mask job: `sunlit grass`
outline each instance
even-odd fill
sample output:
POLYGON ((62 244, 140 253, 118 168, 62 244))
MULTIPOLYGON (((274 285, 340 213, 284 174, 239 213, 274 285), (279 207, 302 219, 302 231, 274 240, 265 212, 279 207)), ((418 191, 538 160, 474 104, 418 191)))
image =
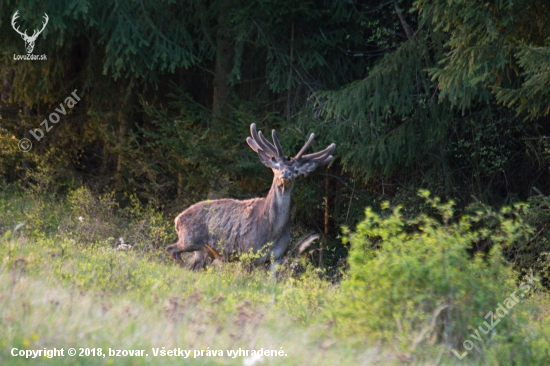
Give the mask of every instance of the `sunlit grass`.
MULTIPOLYGON (((284 266, 277 282, 265 268, 250 269, 245 263, 214 263, 206 271, 194 272, 171 263, 163 248, 176 239, 170 221, 150 207, 141 207, 137 202, 121 210, 109 195, 97 198, 84 189, 70 193, 64 198, 0 191, 0 365, 36 364, 125 365, 156 364, 184 364, 190 361, 175 356, 153 357, 153 348, 205 351, 205 356, 194 358, 192 364, 215 365, 333 365, 462 364, 436 336, 442 334, 438 327, 433 329, 434 337, 417 344, 419 331, 403 331, 400 327, 415 319, 433 319, 433 311, 422 311, 418 304, 442 301, 445 297, 436 293, 437 283, 413 275, 422 271, 439 271, 437 255, 428 255, 429 262, 412 250, 448 247, 463 237, 448 232, 448 227, 433 226, 438 239, 434 248, 431 240, 421 238, 411 245, 411 235, 404 240, 386 233, 385 246, 361 266, 356 253, 366 235, 364 223, 357 228, 350 269, 344 276, 344 285, 327 278, 321 270, 297 259, 292 266, 284 266), (27 359, 10 355, 13 349, 72 348, 101 348, 106 358, 95 356, 27 359), (288 356, 259 359, 227 356, 227 350, 283 350, 288 356), (144 350, 145 357, 109 357, 108 349, 144 350), (390 319, 402 309, 409 309, 398 323, 390 319), (223 351, 224 356, 206 356, 206 351, 223 351), (401 302, 396 301, 395 292, 399 289, 401 302), (414 292, 410 283, 420 283, 414 292), (359 284, 352 292, 349 288, 352 283, 359 284), (412 274, 402 276, 407 267, 412 274), (377 292, 371 284, 380 284, 377 292)), ((542 289, 518 305, 510 316, 512 338, 504 333, 503 324, 487 341, 485 351, 467 358, 469 364, 484 364, 485 360, 511 360, 520 356, 536 365, 547 365, 549 358, 550 300, 542 289)), ((459 280, 467 294, 474 290, 469 281, 480 281, 478 295, 484 298, 501 285, 490 278, 471 278, 469 271, 463 271, 459 280)), ((492 306, 466 306, 463 318, 475 325, 492 306)), ((400 218, 380 218, 378 230, 386 230, 384 224, 401 225, 400 218)), ((465 337, 474 330, 469 327, 459 335, 454 326, 454 337, 465 337)))
MULTIPOLYGON (((191 272, 175 266, 156 263, 134 253, 103 249, 89 250, 67 249, 63 257, 54 250, 42 247, 37 242, 21 239, 2 240, 2 268, 0 272, 0 323, 3 330, 0 342, 4 351, 0 355, 0 364, 24 363, 24 359, 10 356, 11 348, 23 349, 101 347, 105 353, 109 349, 144 349, 150 357, 138 358, 58 358, 33 360, 40 363, 95 364, 181 364, 181 359, 175 357, 153 358, 151 347, 213 350, 244 349, 283 349, 288 356, 279 358, 265 358, 265 364, 334 364, 356 362, 365 355, 364 350, 336 347, 337 341, 325 336, 328 325, 313 321, 321 318, 322 305, 314 304, 309 291, 315 290, 326 299, 332 290, 324 282, 311 279, 285 281, 275 284, 267 271, 259 270, 247 273, 238 265, 231 264, 199 273, 191 272), (296 316, 291 315, 297 306, 296 316)), ((225 356, 196 358, 196 364, 243 364, 243 357, 233 358, 225 356)))

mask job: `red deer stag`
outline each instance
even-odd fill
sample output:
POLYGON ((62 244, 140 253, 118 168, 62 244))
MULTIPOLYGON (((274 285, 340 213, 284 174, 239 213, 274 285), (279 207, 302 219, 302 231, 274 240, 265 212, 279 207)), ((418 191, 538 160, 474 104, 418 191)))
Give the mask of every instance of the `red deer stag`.
POLYGON ((275 130, 272 131, 273 145, 261 133, 257 132, 255 123, 250 125, 251 137, 247 137, 247 143, 259 156, 262 163, 273 170, 274 178, 267 197, 246 200, 222 199, 200 202, 191 206, 175 218, 175 229, 178 234, 178 241, 166 248, 177 264, 184 265, 179 255, 183 252, 195 252, 194 259, 190 266, 194 270, 204 268, 208 257, 227 260, 230 256, 248 252, 251 248, 255 254, 264 248, 263 256, 254 259, 253 265, 265 264, 273 256, 272 270, 279 263, 288 246, 290 239, 289 227, 291 194, 295 178, 312 172, 318 166, 327 164, 334 158, 331 154, 336 147, 334 143, 323 150, 316 153, 304 155, 314 138, 313 132, 306 143, 295 157, 288 159, 283 154, 282 148, 277 138, 275 130))

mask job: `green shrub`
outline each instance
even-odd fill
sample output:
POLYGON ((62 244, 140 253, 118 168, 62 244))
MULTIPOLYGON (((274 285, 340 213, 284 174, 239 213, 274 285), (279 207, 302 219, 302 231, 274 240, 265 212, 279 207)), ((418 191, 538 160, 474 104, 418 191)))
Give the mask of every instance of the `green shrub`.
POLYGON ((492 365, 541 365, 545 366, 550 364, 550 317, 549 296, 546 291, 535 291, 534 296, 530 296, 521 306, 516 307, 513 314, 516 321, 515 333, 496 333, 494 340, 494 346, 487 350, 487 354, 486 363, 492 365))
POLYGON ((66 214, 61 220, 58 234, 63 238, 65 238, 82 246, 88 246, 104 242, 111 236, 110 242, 114 243, 113 237, 117 237, 122 236, 123 222, 119 216, 115 214, 119 205, 114 198, 114 193, 105 194, 98 197, 85 187, 81 187, 77 189, 69 191, 64 203, 67 208, 66 214))
POLYGON ((530 237, 526 240, 520 242, 508 248, 505 253, 514 263, 515 268, 523 274, 532 270, 536 271, 537 275, 541 277, 541 281, 546 288, 550 288, 550 231, 549 227, 550 219, 550 196, 546 196, 536 189, 534 189, 535 195, 529 197, 528 202, 530 208, 526 214, 525 221, 529 223, 535 230, 535 234, 530 237))
MULTIPOLYGON (((333 314, 340 333, 388 344, 405 356, 428 347, 419 347, 426 343, 441 346, 428 348, 431 352, 436 354, 445 350, 445 345, 453 347, 459 354, 464 351, 463 344, 483 323, 488 312, 493 310, 517 289, 515 282, 518 277, 503 258, 501 247, 528 235, 532 230, 522 220, 520 213, 524 212, 527 206, 519 204, 512 209, 504 209, 500 212, 479 212, 471 215, 454 218, 453 202, 443 203, 437 198, 430 198, 428 191, 421 191, 420 195, 433 207, 435 215, 420 214, 416 219, 407 220, 402 217, 398 206, 383 218, 368 207, 366 217, 358 226, 355 233, 347 233, 346 241, 351 244, 349 260, 349 277, 342 282, 343 291, 333 314), (487 242, 490 252, 471 254, 474 243, 487 242), (500 223, 489 229, 480 224, 490 216, 500 223)), ((514 333, 512 316, 506 316, 501 319, 496 329, 487 334, 479 332, 481 340, 475 342, 475 348, 471 351, 479 356, 491 345, 494 331, 503 334, 514 333)), ((385 203, 382 208, 388 210, 389 204, 385 203)))

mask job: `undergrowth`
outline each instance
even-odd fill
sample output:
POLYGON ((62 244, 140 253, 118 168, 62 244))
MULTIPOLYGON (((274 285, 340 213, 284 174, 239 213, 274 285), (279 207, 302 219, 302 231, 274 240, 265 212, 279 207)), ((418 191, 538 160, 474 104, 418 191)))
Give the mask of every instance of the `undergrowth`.
MULTIPOLYGON (((420 193, 432 210, 413 219, 403 219, 399 208, 384 204, 381 214, 367 208, 365 219, 354 232, 346 231, 345 240, 350 246, 349 268, 341 274, 342 282, 333 282, 302 258, 281 269, 276 282, 270 272, 241 263, 212 263, 205 271, 195 272, 174 265, 165 254, 164 246, 176 240, 171 218, 163 216, 153 203, 144 206, 129 196, 130 205, 120 209, 112 195, 98 196, 81 187, 64 197, 42 196, 6 190, 0 196, 0 292, 0 364, 24 364, 26 359, 10 356, 11 348, 25 349, 97 347, 119 349, 146 349, 150 357, 138 358, 114 358, 74 357, 33 360, 39 364, 181 364, 181 358, 152 358, 151 347, 213 350, 244 349, 283 349, 288 356, 261 360, 266 364, 452 364, 545 365, 550 358, 550 302, 535 273, 531 273, 531 286, 525 291, 525 281, 504 258, 502 251, 534 233, 524 218, 530 207, 522 204, 499 212, 481 211, 457 217, 451 203, 442 203, 425 192, 420 193), (488 312, 495 314, 501 304, 509 308, 490 331, 484 332, 488 312), (470 249, 482 241, 489 250, 475 253, 470 249), (507 302, 513 293, 525 295, 516 303, 507 302), (462 362, 450 350, 468 353, 462 362)), ((250 359, 225 357, 195 358, 195 364, 242 364, 250 359)))

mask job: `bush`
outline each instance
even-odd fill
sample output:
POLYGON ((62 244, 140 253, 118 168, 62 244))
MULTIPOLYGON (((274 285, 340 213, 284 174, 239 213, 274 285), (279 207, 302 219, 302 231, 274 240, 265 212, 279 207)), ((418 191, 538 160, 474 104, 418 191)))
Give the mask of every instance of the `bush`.
MULTIPOLYGON (((463 344, 472 333, 481 335, 472 351, 481 357, 491 344, 495 329, 487 334, 482 333, 486 314, 497 309, 517 288, 515 283, 517 276, 503 257, 501 247, 517 241, 533 231, 521 219, 527 205, 517 205, 512 209, 504 209, 500 212, 479 212, 454 219, 454 202, 443 203, 437 198, 430 198, 428 191, 421 191, 420 195, 433 207, 435 213, 431 215, 421 214, 415 219, 407 220, 402 217, 400 207, 396 207, 384 218, 369 208, 365 211, 367 217, 358 225, 355 233, 346 232, 346 242, 351 244, 349 260, 349 277, 342 282, 343 289, 340 301, 333 314, 340 332, 392 345, 399 353, 408 357, 414 351, 428 348, 420 347, 423 343, 441 346, 429 348, 434 354, 444 351, 445 345, 455 348, 458 353, 464 352, 463 344), (475 244, 483 241, 488 242, 489 252, 472 254, 470 250, 475 244), (490 229, 480 224, 490 217, 499 222, 490 229)), ((499 334, 514 333, 512 316, 504 316, 496 327, 499 334)), ((387 211, 390 204, 384 203, 382 208, 387 211)))
POLYGON ((514 263, 514 267, 523 274, 533 269, 541 277, 541 281, 546 288, 550 289, 550 231, 548 227, 550 222, 550 196, 546 196, 536 189, 534 189, 535 195, 529 197, 528 202, 530 208, 527 213, 525 220, 535 229, 535 233, 527 240, 522 241, 511 247, 507 248, 505 253, 514 263))

